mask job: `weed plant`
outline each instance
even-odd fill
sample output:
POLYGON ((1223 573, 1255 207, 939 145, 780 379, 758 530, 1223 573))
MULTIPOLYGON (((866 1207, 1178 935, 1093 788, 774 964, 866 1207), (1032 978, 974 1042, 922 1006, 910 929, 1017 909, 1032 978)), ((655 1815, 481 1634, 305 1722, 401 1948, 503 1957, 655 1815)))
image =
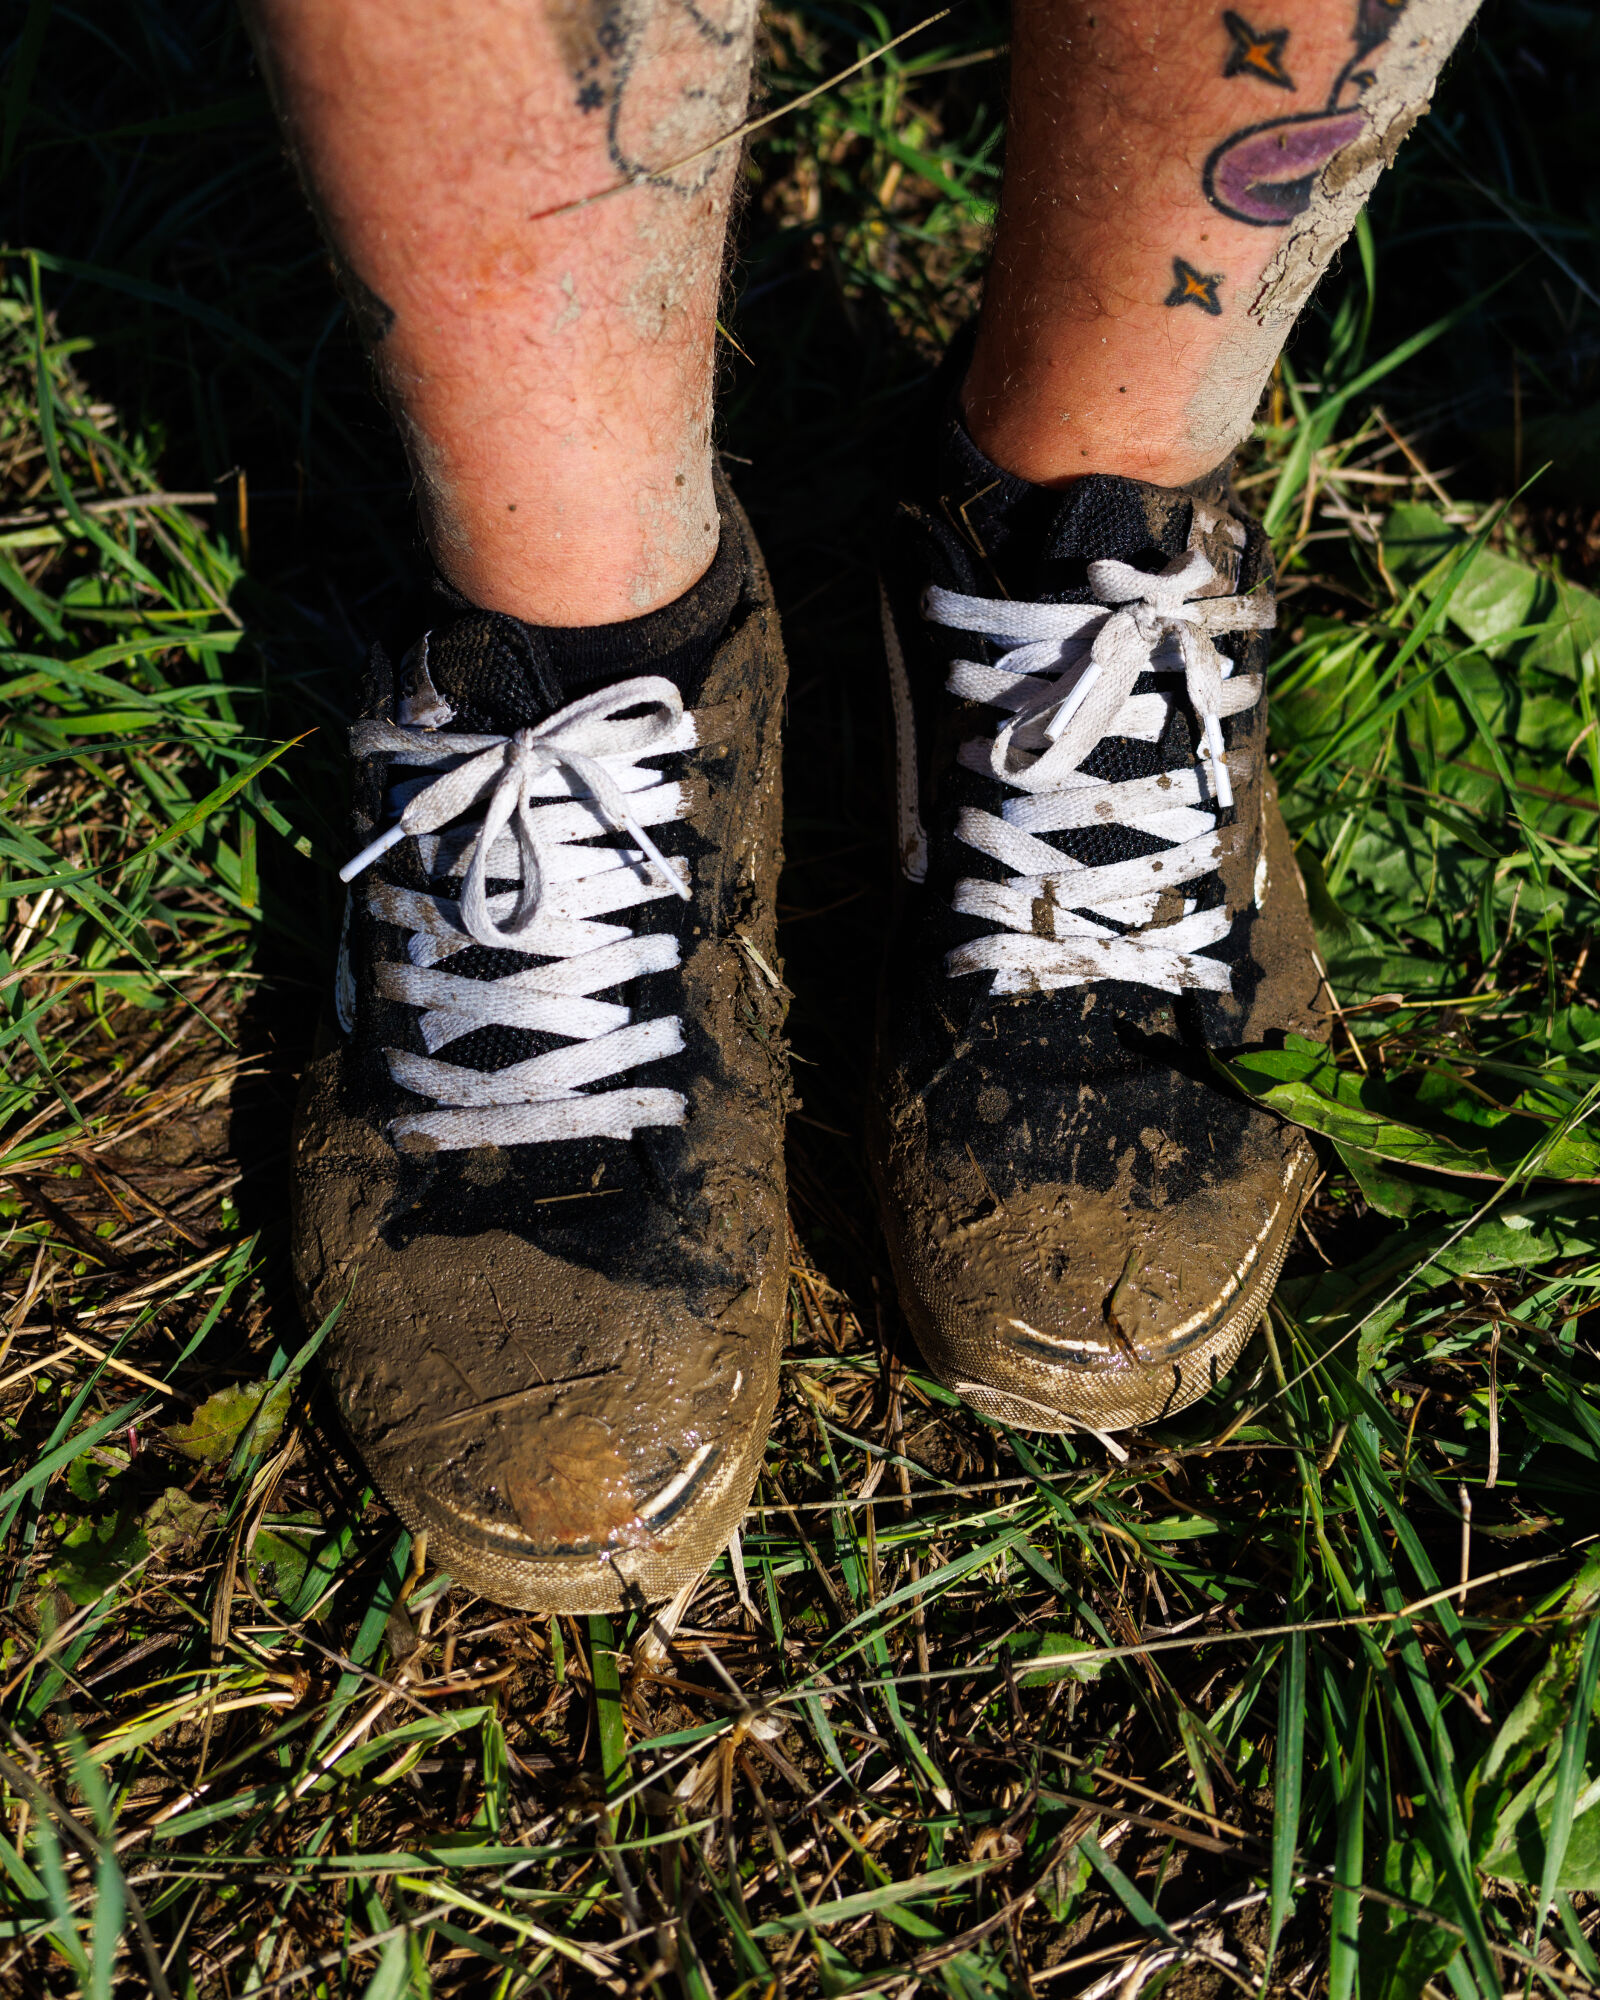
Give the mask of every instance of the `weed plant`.
POLYGON ((766 18, 764 105, 725 315, 723 446, 773 561, 793 664, 782 934, 801 1101, 792 1129, 792 1333, 772 1447, 743 1533, 698 1588, 651 1619, 505 1616, 425 1564, 349 1457, 286 1280, 284 1156, 295 1081, 321 1009, 339 916, 340 738, 367 639, 402 637, 427 586, 399 460, 228 7, 32 3, 9 23, 0 140, 10 204, 0 323, 0 1992, 34 1995, 891 1995, 1553 1995, 1600 1990, 1600 1518, 1600 963, 1600 600, 1595 599, 1596 219, 1584 123, 1600 73, 1592 9, 1495 0, 1275 381, 1240 481, 1275 536, 1283 593, 1272 702, 1276 774, 1318 926, 1331 1040, 1240 1054, 1219 1077, 1315 1133, 1325 1171, 1269 1320, 1228 1381, 1176 1421, 1117 1440, 1024 1437, 983 1423, 926 1377, 901 1324, 871 1216, 858 1139, 891 849, 870 542, 928 368, 972 310, 1001 167, 1004 17, 972 0, 819 96, 809 92, 918 19, 902 8, 801 3, 766 18))

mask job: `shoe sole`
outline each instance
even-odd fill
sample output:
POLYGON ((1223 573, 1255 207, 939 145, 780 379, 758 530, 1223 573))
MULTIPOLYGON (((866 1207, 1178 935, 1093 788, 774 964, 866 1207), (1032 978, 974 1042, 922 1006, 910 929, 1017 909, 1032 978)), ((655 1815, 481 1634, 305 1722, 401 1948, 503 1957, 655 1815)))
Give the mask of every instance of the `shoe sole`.
POLYGON ((1218 1385, 1260 1323, 1277 1282, 1314 1177, 1317 1159, 1309 1146, 1303 1146, 1285 1183, 1283 1201, 1247 1263, 1236 1272, 1237 1285, 1218 1297, 1205 1323, 1176 1342, 1163 1357, 1129 1362, 1114 1368, 1037 1363, 1019 1351, 1020 1343, 1010 1339, 983 1341, 981 1335, 954 1342, 922 1307, 891 1232, 890 1247, 900 1294, 914 1335, 933 1376, 982 1415, 1016 1429, 1049 1434, 1113 1432, 1143 1426, 1176 1415, 1218 1385), (981 1366, 993 1356, 989 1371, 1016 1386, 973 1379, 974 1360, 981 1366), (1022 1394, 1022 1384, 1040 1393, 1022 1394))

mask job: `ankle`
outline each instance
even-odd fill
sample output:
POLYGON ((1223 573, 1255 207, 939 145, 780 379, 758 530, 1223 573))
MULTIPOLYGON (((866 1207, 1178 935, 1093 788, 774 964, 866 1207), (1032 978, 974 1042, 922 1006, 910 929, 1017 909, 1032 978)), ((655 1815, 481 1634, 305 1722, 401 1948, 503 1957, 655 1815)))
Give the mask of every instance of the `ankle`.
POLYGON ((1059 488, 1089 474, 1111 474, 1165 487, 1189 485, 1224 461, 1247 434, 1261 385, 1252 356, 1241 356, 1225 328, 1199 313, 1173 326, 1170 313, 1135 309, 1077 319, 1029 316, 1002 297, 980 317, 959 401, 967 431, 995 464, 1035 485, 1059 488))
POLYGON ((672 605, 702 580, 718 549, 718 512, 708 455, 702 465, 635 467, 631 476, 601 477, 574 489, 523 474, 517 480, 473 485, 425 483, 422 504, 425 537, 441 576, 475 606, 551 628, 598 626, 638 618, 672 605))
POLYGON ((1163 487, 1184 487, 1212 472, 1219 458, 1215 447, 1197 447, 1188 437, 1181 415, 1164 420, 1143 396, 1132 411, 1119 385, 1116 401, 1097 404, 1093 397, 1077 393, 1068 400, 1077 406, 1062 410, 1062 398, 1026 385, 997 394, 975 387, 970 373, 958 401, 962 419, 975 444, 1001 469, 1038 487, 1063 488, 1088 475, 1109 474, 1163 487))

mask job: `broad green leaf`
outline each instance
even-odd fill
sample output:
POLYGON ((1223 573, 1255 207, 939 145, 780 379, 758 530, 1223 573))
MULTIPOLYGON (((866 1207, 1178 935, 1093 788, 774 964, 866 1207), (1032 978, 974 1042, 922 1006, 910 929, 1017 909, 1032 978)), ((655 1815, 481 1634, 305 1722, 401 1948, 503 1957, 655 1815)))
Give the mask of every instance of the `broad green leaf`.
POLYGON ((161 1554, 184 1549, 198 1539, 212 1518, 214 1510, 203 1502, 195 1500, 180 1487, 168 1486, 147 1509, 142 1518, 143 1531, 151 1548, 161 1554))
POLYGON ((1428 1982, 1455 1958, 1461 1947, 1461 1933, 1452 1920, 1450 1890, 1425 1837, 1410 1836, 1388 1842, 1383 1862, 1383 1884, 1390 1894, 1420 1906, 1430 1914, 1413 1917, 1372 1900, 1364 1904, 1360 1922, 1361 1991, 1366 2000, 1411 2000, 1429 1989, 1428 1982))
POLYGON ((1600 669, 1600 597, 1563 579, 1554 586, 1556 600, 1541 636, 1531 641, 1522 657, 1523 667, 1570 681, 1593 678, 1600 669))
POLYGON ((1593 1852, 1573 1857, 1573 1868, 1581 1869, 1589 1883, 1600 1879, 1600 1841, 1592 1840, 1592 1822, 1600 1825, 1600 1816, 1593 1811, 1600 1783, 1584 1784, 1589 1775, 1585 1754, 1590 1743, 1592 1714, 1600 1671, 1600 1625, 1591 1618, 1586 1629, 1571 1710, 1563 1729, 1548 1820, 1538 1822, 1544 1848, 1535 1913, 1534 1949, 1555 1892, 1573 1886, 1567 1864, 1580 1826, 1585 1830, 1579 1847, 1593 1845, 1593 1852), (1580 1789, 1589 1811, 1585 1813, 1579 1803, 1580 1789))
POLYGON ((295 1601, 303 1584, 308 1558, 308 1547, 304 1541, 265 1528, 258 1530, 250 1554, 251 1575, 281 1602, 288 1604, 295 1601))
POLYGON ((1535 1153, 1539 1178, 1600 1183, 1600 1141, 1577 1130, 1546 1146, 1547 1124, 1511 1111, 1478 1127, 1459 1120, 1418 1119, 1379 1078, 1339 1070, 1322 1045, 1291 1034, 1284 1048, 1250 1051, 1221 1066, 1249 1094, 1290 1121, 1326 1135, 1340 1145, 1403 1165, 1452 1176, 1492 1181, 1512 1178, 1535 1153))
POLYGON ((1562 1206, 1530 1203, 1491 1214, 1455 1242, 1441 1247, 1433 1263, 1438 1271, 1461 1277, 1486 1277, 1502 1271, 1530 1270, 1560 1257, 1592 1253, 1600 1244, 1592 1203, 1586 1200, 1562 1206))
POLYGON ((1426 503, 1403 503, 1390 510, 1383 525, 1382 545, 1386 566, 1397 580, 1411 584, 1425 575, 1461 543, 1461 531, 1447 523, 1436 508, 1426 503))
POLYGON ((127 1570, 148 1553, 148 1544, 136 1518, 121 1510, 103 1517, 79 1522, 64 1536, 62 1551, 47 1573, 48 1580, 81 1606, 93 1603, 115 1586, 127 1570))
POLYGON ((1358 1184, 1369 1206, 1380 1214, 1399 1220, 1430 1212, 1464 1217, 1480 1204, 1483 1191, 1462 1186, 1461 1181, 1398 1168, 1376 1154, 1340 1143, 1337 1147, 1342 1162, 1358 1184))
POLYGON ((1540 578, 1529 566, 1485 548, 1475 557, 1456 586, 1446 613, 1451 622, 1475 643, 1487 645, 1493 654, 1496 642, 1523 625, 1539 591, 1540 578))
POLYGON ((269 1448, 281 1432, 287 1414, 291 1384, 286 1382, 275 1385, 259 1382, 232 1386, 218 1391, 202 1403, 188 1422, 165 1429, 166 1440, 191 1460, 214 1464, 230 1455, 249 1425, 252 1445, 258 1450, 269 1448))
MULTIPOLYGON (((1495 658, 1507 651, 1518 629, 1535 628, 1516 649, 1523 677, 1530 672, 1571 682, 1593 672, 1600 657, 1600 597, 1564 579, 1549 579, 1526 562, 1485 547, 1478 552, 1456 584, 1445 613, 1451 625, 1495 658)), ((1406 503, 1392 509, 1385 523, 1381 539, 1387 568, 1401 582, 1420 586, 1424 596, 1431 595, 1446 575, 1443 559, 1454 554, 1469 538, 1463 529, 1450 523, 1430 504, 1406 503)), ((1558 754, 1563 754, 1572 736, 1572 710, 1567 708, 1567 734, 1558 754)))
POLYGON ((1485 1826, 1483 1867, 1489 1875, 1542 1889, 1600 1891, 1600 1704, 1595 1685, 1597 1671, 1595 1609, 1600 1592, 1600 1551, 1592 1550, 1561 1603, 1561 1613, 1582 1636, 1557 1640, 1497 1733, 1473 1777, 1476 1822, 1485 1826))
POLYGON ((1069 1633, 1049 1631, 1011 1633, 1006 1644, 1016 1659, 1016 1678, 1019 1685, 1066 1677, 1086 1682, 1096 1679, 1107 1663, 1095 1656, 1095 1649, 1085 1646, 1083 1640, 1069 1633))
MULTIPOLYGON (((1486 1874, 1538 1889, 1546 1868, 1556 1780, 1553 1772, 1535 1800, 1519 1795, 1519 1809, 1482 1862, 1486 1874)), ((1573 1816, 1555 1886, 1559 1890, 1600 1893, 1600 1801, 1573 1816)), ((1593 1793, 1592 1782, 1585 1790, 1593 1793)))

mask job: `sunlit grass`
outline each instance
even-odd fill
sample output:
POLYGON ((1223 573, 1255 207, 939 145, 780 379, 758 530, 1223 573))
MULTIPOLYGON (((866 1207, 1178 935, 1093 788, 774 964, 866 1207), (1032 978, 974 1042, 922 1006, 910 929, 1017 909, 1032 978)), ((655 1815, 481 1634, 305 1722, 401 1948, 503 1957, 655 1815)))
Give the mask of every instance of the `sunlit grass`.
MULTIPOLYGON (((1560 284, 1496 289, 1453 238, 1412 285, 1368 236, 1270 399, 1240 482, 1275 534, 1282 594, 1273 712, 1276 775, 1319 927, 1334 1041, 1242 1056, 1233 1079, 1318 1134, 1325 1172, 1268 1325, 1219 1392, 1113 1457, 1096 1440, 1020 1438, 982 1424, 919 1371, 871 1225, 856 1133, 888 861, 868 542, 921 370, 971 310, 998 177, 1004 22, 956 13, 762 136, 731 310, 724 441, 775 565, 794 663, 784 924, 799 1083, 788 1385, 744 1530, 694 1593, 656 1616, 568 1622, 502 1614, 426 1564, 349 1459, 286 1283, 283 1146, 338 921, 339 733, 365 638, 401 620, 419 568, 392 449, 226 11, 139 3, 115 24, 120 54, 43 5, 13 51, 6 127, 42 258, 7 257, 0 303, 0 1117, 0 1539, 0 1992, 946 1996, 1268 1991, 1379 1996, 1593 1991, 1600 1850, 1597 1288, 1600 1282, 1600 984, 1589 962, 1600 894, 1599 603, 1556 562, 1539 492, 1437 459, 1432 388, 1505 318, 1550 395, 1591 328, 1560 284), (45 185, 68 160, 98 206, 82 230, 45 185)), ((795 98, 914 18, 798 7, 769 17, 767 107, 795 98)), ((1528 178, 1517 112, 1495 126, 1518 256, 1593 256, 1593 239, 1528 178)), ((1485 82, 1445 104, 1389 220, 1396 241, 1430 199, 1504 216, 1442 166, 1485 82)))

